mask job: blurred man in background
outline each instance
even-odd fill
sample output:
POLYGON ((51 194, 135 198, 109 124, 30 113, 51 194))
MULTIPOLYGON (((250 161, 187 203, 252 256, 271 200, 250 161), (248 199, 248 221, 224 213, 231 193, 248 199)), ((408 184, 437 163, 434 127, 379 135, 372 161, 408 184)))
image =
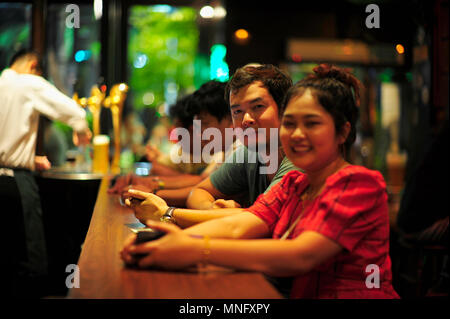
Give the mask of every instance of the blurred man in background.
POLYGON ((32 171, 49 169, 52 165, 45 156, 35 156, 39 116, 43 115, 53 120, 58 120, 67 124, 74 129, 74 144, 87 144, 91 136, 85 117, 85 111, 74 101, 62 93, 54 86, 42 77, 42 63, 39 53, 27 50, 23 50, 16 53, 11 60, 10 67, 4 70, 0 77, 0 98, 2 102, 0 109, 0 196, 5 227, 1 236, 2 242, 6 243, 1 264, 1 269, 6 281, 3 291, 13 297, 39 297, 43 295, 44 282, 47 271, 47 258, 42 219, 42 212, 38 189, 32 171))

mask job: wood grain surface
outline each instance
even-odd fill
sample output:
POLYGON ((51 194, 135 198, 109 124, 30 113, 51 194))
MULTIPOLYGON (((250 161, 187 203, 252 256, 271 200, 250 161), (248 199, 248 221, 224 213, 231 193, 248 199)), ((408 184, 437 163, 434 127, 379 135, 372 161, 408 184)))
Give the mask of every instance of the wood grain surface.
POLYGON ((210 266, 201 272, 194 269, 178 272, 154 270, 141 270, 125 267, 119 255, 126 237, 132 233, 128 225, 138 223, 132 210, 120 205, 118 195, 107 195, 108 178, 104 178, 100 187, 92 218, 79 260, 80 288, 69 289, 68 298, 79 298, 102 299, 117 298, 124 299, 133 298, 144 299, 148 298, 161 299, 277 299, 282 297, 265 278, 261 273, 237 272, 228 269, 210 266))

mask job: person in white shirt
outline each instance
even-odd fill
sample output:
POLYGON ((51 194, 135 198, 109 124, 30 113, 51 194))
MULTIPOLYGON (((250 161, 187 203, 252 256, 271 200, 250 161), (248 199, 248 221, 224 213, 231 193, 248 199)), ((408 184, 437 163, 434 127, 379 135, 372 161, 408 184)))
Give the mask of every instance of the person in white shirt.
POLYGON ((5 227, 0 236, 1 242, 6 246, 0 266, 0 272, 6 275, 6 284, 3 289, 12 297, 37 297, 42 296, 43 281, 47 273, 47 260, 42 220, 42 212, 38 189, 32 171, 50 168, 51 164, 46 157, 35 157, 39 115, 43 115, 53 120, 58 120, 71 126, 74 131, 74 141, 76 145, 89 143, 91 133, 87 125, 85 111, 73 100, 65 95, 42 77, 41 63, 39 53, 27 50, 22 50, 15 54, 11 60, 10 67, 4 70, 0 77, 0 198, 2 215, 5 227))

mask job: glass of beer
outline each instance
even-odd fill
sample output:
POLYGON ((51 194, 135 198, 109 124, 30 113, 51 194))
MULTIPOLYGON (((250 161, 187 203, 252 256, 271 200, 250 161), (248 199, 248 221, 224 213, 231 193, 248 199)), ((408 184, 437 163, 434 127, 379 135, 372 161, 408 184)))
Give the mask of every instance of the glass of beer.
POLYGON ((105 174, 108 173, 109 167, 109 145, 110 141, 109 136, 105 135, 98 135, 93 138, 93 154, 92 171, 95 173, 101 173, 105 174))

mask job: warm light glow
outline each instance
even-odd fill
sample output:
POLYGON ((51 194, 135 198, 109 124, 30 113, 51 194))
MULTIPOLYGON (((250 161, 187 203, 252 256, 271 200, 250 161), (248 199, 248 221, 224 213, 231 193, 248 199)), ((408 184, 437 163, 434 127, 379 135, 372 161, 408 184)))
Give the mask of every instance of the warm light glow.
POLYGON ((96 20, 97 20, 101 19, 103 11, 103 1, 101 0, 94 0, 94 15, 96 20))
POLYGON ((224 18, 226 16, 227 12, 223 7, 219 6, 214 8, 214 17, 217 18, 224 18))
POLYGON ((398 44, 396 46, 396 50, 398 53, 399 54, 403 54, 405 51, 404 47, 402 46, 404 45, 398 44))
POLYGON ((243 29, 238 29, 240 30, 235 31, 235 37, 240 40, 244 40, 248 38, 249 36, 249 34, 247 30, 243 29))
POLYGON ((210 6, 205 6, 201 8, 200 13, 201 17, 206 19, 213 18, 214 16, 214 9, 210 6))
POLYGON ((351 55, 353 52, 352 47, 349 45, 344 45, 342 49, 344 54, 347 55, 351 55))

